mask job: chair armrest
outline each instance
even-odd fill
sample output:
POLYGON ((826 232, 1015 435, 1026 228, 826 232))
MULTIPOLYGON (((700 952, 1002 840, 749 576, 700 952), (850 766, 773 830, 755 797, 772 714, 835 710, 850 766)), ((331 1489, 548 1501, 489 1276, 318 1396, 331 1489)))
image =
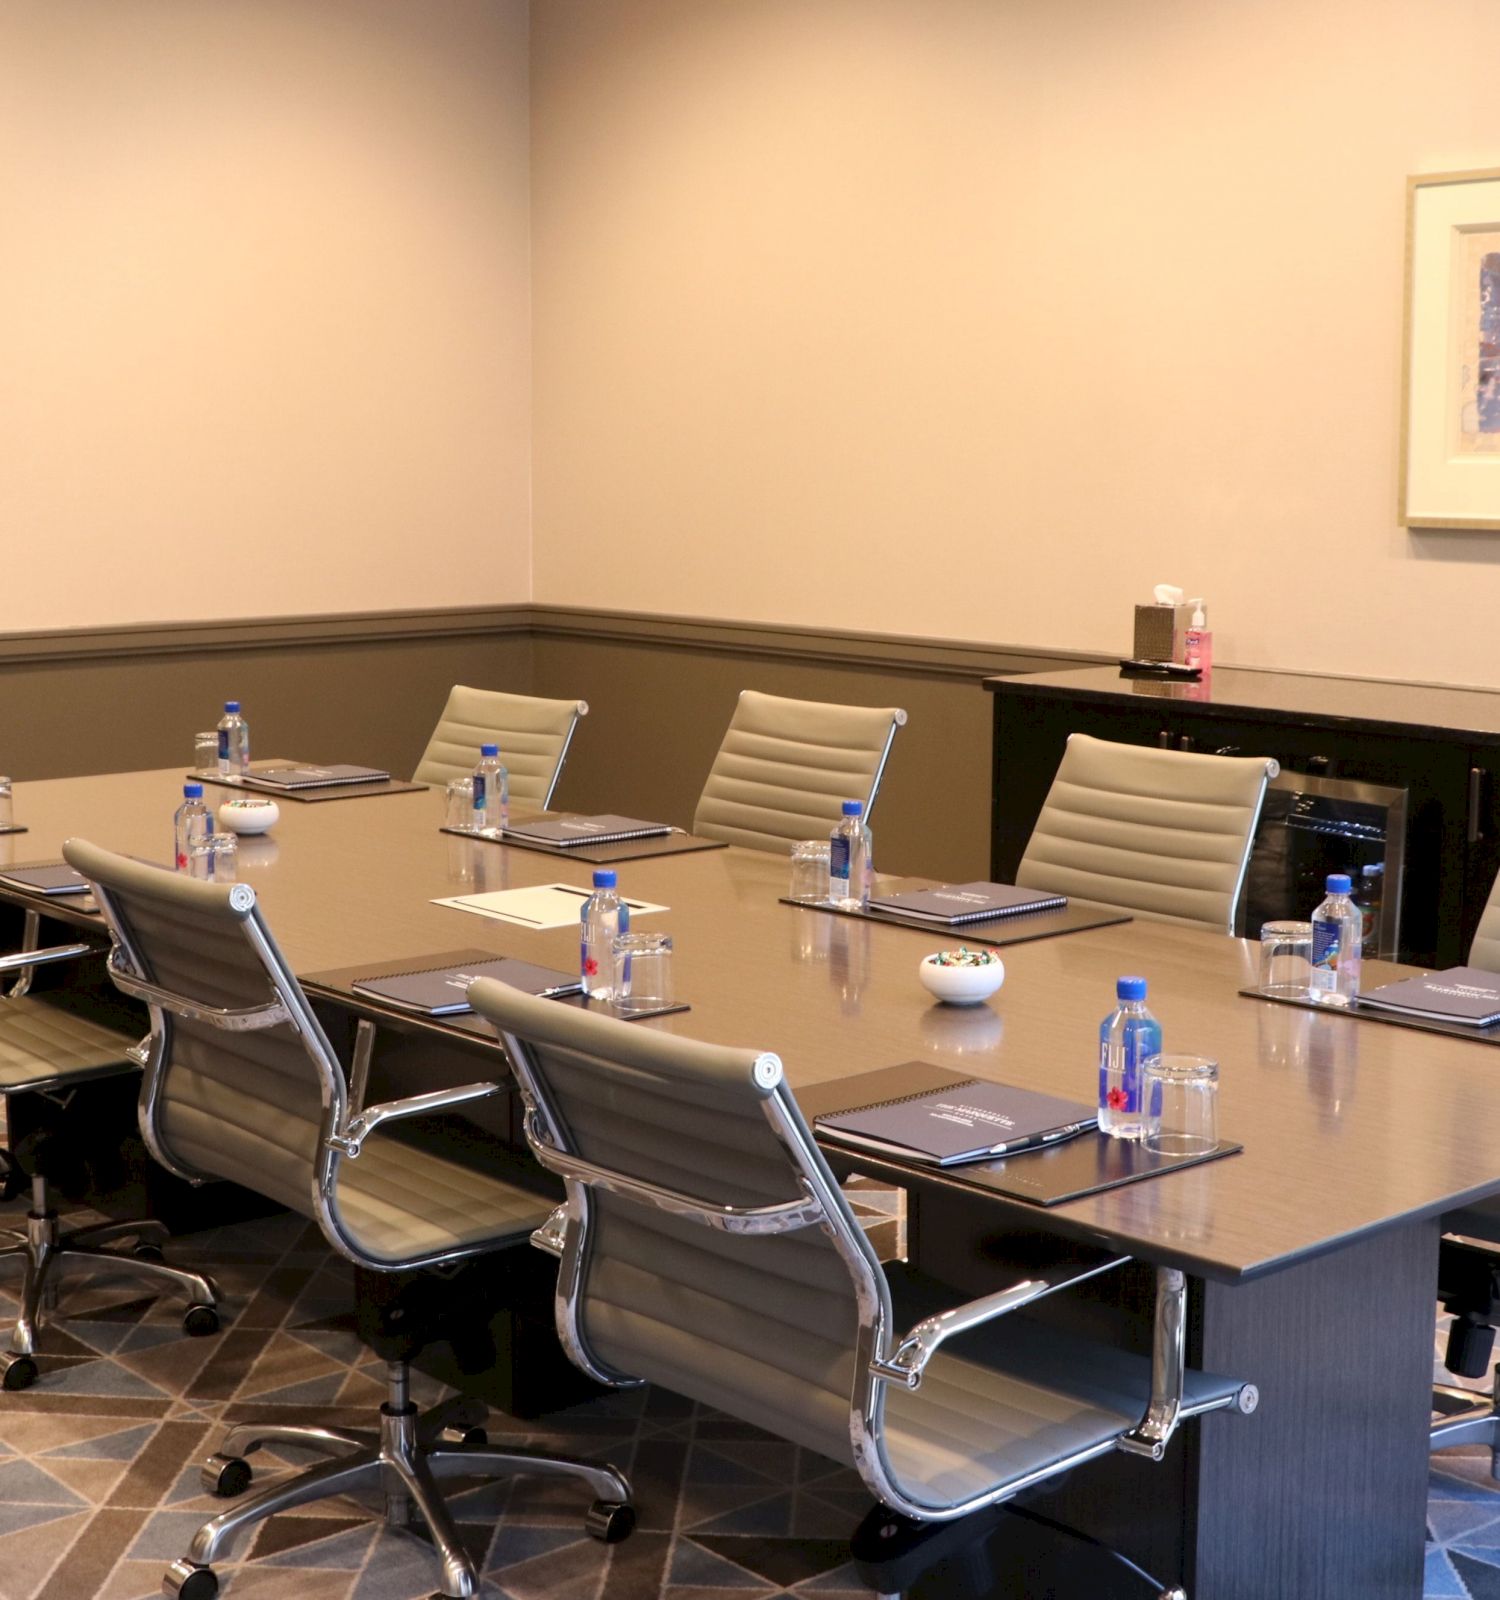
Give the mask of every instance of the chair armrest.
POLYGON ((487 1081, 421 1094, 376 1104, 347 1119, 343 1127, 328 1136, 327 1144, 349 1159, 357 1159, 364 1141, 384 1122, 442 1111, 487 1098, 500 1092, 500 1085, 487 1081))
POLYGON ((896 1383, 912 1391, 919 1387, 926 1365, 948 1339, 1124 1264, 1132 1258, 1120 1255, 1096 1262, 1063 1264, 1042 1275, 1024 1279, 991 1294, 927 1318, 917 1324, 898 1344, 891 1357, 876 1356, 870 1363, 870 1371, 877 1380, 896 1383))
POLYGON ((546 1222, 532 1232, 529 1239, 532 1246, 558 1259, 564 1253, 568 1207, 564 1202, 553 1209, 546 1222))
POLYGON ((104 947, 86 943, 77 943, 8 955, 0 956, 0 973, 29 969, 37 966, 80 958, 104 947))

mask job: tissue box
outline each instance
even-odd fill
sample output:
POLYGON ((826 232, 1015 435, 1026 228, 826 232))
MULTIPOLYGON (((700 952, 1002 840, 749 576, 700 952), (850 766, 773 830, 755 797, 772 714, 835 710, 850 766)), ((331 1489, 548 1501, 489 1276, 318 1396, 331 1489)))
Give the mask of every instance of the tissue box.
POLYGON ((1140 660, 1182 660, 1184 655, 1184 637, 1191 623, 1193 607, 1187 604, 1176 605, 1138 604, 1135 608, 1133 658, 1140 660))

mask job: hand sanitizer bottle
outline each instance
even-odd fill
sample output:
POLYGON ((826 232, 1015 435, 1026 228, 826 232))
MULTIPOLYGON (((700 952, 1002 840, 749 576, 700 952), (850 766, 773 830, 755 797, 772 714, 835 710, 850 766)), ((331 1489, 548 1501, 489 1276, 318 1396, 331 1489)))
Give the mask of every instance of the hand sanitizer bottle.
POLYGON ((1192 602, 1193 610, 1190 625, 1185 635, 1185 661, 1187 665, 1199 667, 1204 679, 1210 674, 1212 663, 1212 633, 1207 629, 1204 602, 1200 597, 1192 602))

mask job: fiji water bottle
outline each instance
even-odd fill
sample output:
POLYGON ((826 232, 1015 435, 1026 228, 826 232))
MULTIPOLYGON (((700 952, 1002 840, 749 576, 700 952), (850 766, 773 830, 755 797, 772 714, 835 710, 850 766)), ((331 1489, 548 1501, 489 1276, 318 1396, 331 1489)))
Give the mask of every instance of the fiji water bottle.
POLYGON ((499 759, 498 745, 491 743, 481 744, 481 758, 474 771, 472 783, 472 825, 476 830, 499 832, 508 827, 508 770, 499 759))
POLYGON ((1348 1006, 1359 991, 1364 930, 1362 913, 1350 897, 1351 879, 1347 874, 1331 874, 1326 879, 1327 897, 1312 913, 1312 962, 1309 987, 1315 999, 1327 1004, 1348 1006))
POLYGON ((606 1001, 614 999, 618 987, 613 946, 614 937, 629 930, 629 910, 616 893, 617 875, 613 869, 596 869, 593 874, 594 891, 583 903, 581 910, 581 974, 583 991, 588 996, 606 1001))
POLYGON ((832 904, 847 910, 868 909, 873 861, 871 833, 863 820, 863 803, 858 800, 845 800, 842 804, 842 819, 831 834, 829 881, 829 899, 832 904))
POLYGON ((1161 1051, 1163 1029, 1145 1005, 1147 982, 1142 977, 1121 977, 1116 981, 1117 1007, 1100 1024, 1100 1053, 1098 1123, 1100 1131, 1119 1139, 1139 1139, 1145 1127, 1141 1074, 1144 1062, 1161 1051))
POLYGON ((236 700, 225 701, 225 713, 217 725, 218 747, 218 764, 220 776, 239 778, 247 774, 249 763, 249 728, 240 713, 240 702, 236 700))
POLYGON ((183 785, 184 802, 174 813, 174 862, 177 870, 186 872, 189 868, 189 853, 192 840, 209 836, 213 832, 209 810, 203 800, 203 785, 197 782, 188 782, 183 785))

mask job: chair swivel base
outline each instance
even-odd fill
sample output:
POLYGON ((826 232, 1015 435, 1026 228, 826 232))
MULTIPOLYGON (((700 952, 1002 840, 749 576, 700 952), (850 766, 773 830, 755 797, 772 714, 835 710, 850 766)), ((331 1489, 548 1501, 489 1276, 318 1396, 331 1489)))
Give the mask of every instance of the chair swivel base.
POLYGON ((24 1268, 20 1310, 6 1351, 0 1351, 0 1387, 12 1391, 29 1388, 38 1376, 35 1355, 38 1329, 56 1302, 56 1272, 72 1262, 96 1263, 101 1270, 130 1272, 185 1293, 189 1303, 182 1319, 185 1333, 201 1337, 219 1330, 218 1291, 208 1276, 172 1266, 161 1259, 160 1245, 168 1236, 165 1227, 152 1220, 101 1223, 65 1232, 59 1229, 57 1214, 48 1204, 44 1178, 32 1178, 32 1208, 27 1212, 25 1232, 11 1230, 15 1243, 0 1249, 0 1265, 18 1260, 24 1268), (134 1252, 128 1254, 104 1246, 123 1240, 135 1240, 134 1252))
MULTIPOLYGON (((1431 1428, 1431 1448, 1435 1450, 1461 1445, 1485 1445, 1491 1450, 1491 1477, 1500 1482, 1500 1415, 1490 1394, 1447 1385, 1434 1385, 1432 1408, 1436 1416, 1431 1428)), ((1500 1368, 1496 1368, 1495 1381, 1500 1385, 1500 1368)))
POLYGON ((162 1580, 167 1600, 212 1600, 220 1586, 211 1564, 223 1546, 244 1528, 286 1509, 325 1498, 375 1489, 384 1490, 386 1524, 405 1527, 414 1513, 430 1534, 442 1570, 442 1587, 433 1600, 467 1600, 478 1593, 480 1581, 437 1484, 443 1478, 496 1478, 522 1474, 571 1476, 582 1480, 596 1497, 585 1522, 589 1534, 609 1544, 626 1538, 636 1523, 628 1480, 611 1466, 517 1449, 492 1449, 480 1425, 486 1410, 481 1403, 458 1397, 420 1414, 409 1400, 409 1367, 405 1361, 388 1362, 388 1400, 381 1406, 379 1431, 250 1424, 234 1427, 200 1471, 204 1489, 220 1496, 235 1496, 248 1488, 252 1472, 245 1458, 266 1445, 301 1447, 334 1458, 270 1486, 206 1522, 194 1537, 187 1556, 173 1563, 162 1580))

